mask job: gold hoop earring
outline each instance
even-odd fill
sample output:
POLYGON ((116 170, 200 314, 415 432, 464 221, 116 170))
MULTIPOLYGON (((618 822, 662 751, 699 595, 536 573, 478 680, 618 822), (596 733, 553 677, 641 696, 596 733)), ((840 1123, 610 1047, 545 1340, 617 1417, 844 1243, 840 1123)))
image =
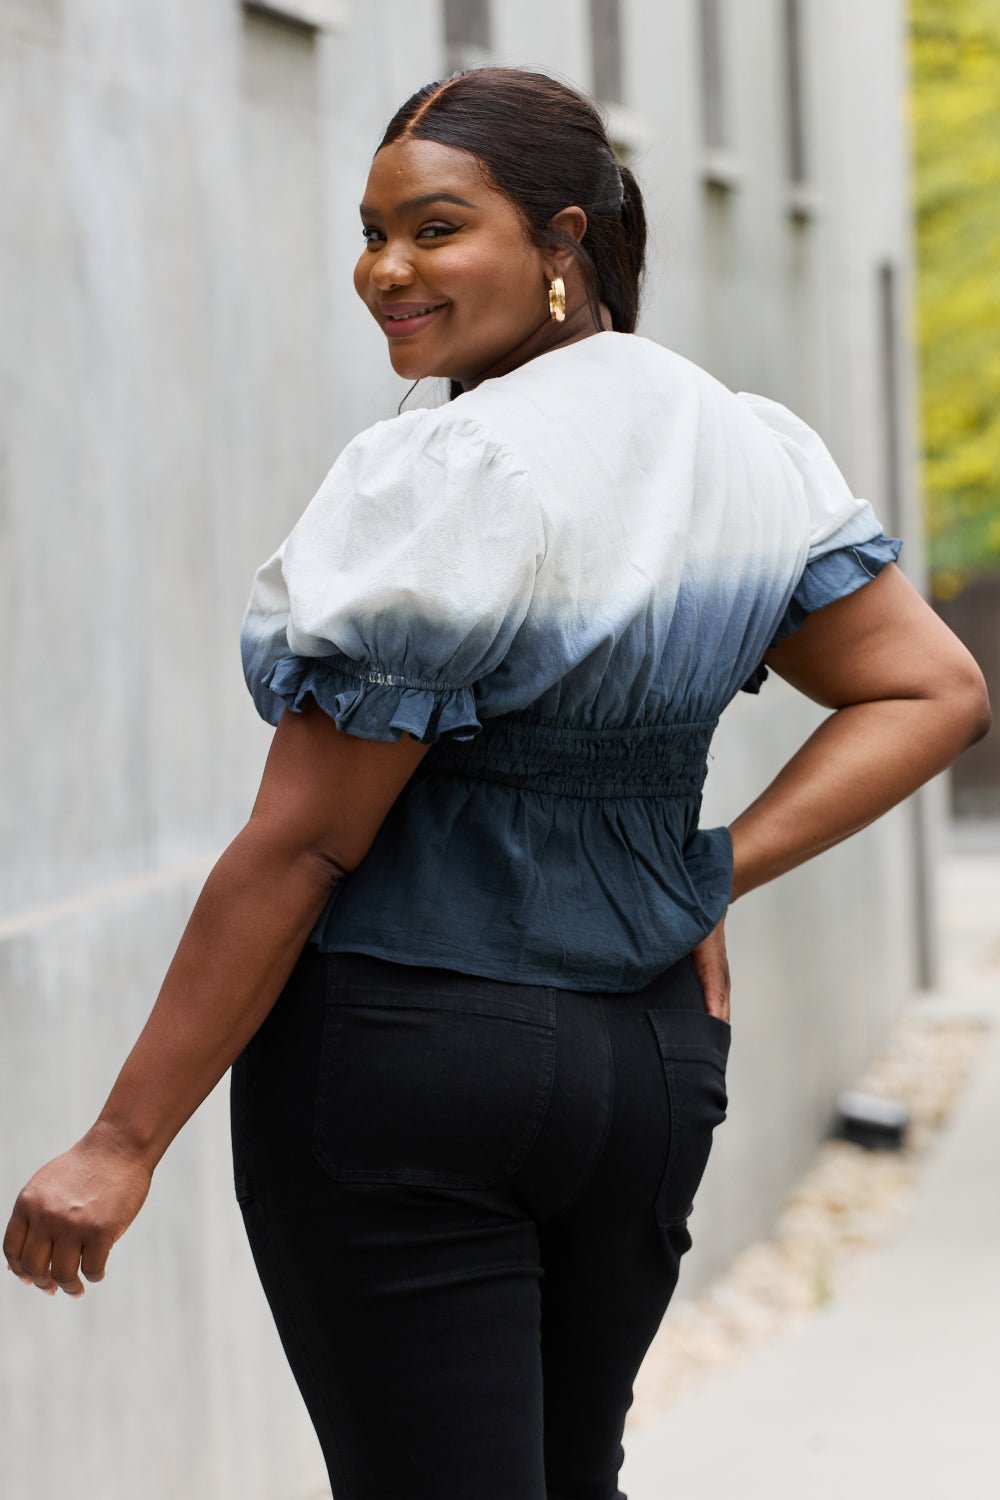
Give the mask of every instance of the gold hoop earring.
POLYGON ((548 295, 550 317, 557 323, 564 322, 566 314, 566 297, 564 281, 560 275, 549 282, 548 295))

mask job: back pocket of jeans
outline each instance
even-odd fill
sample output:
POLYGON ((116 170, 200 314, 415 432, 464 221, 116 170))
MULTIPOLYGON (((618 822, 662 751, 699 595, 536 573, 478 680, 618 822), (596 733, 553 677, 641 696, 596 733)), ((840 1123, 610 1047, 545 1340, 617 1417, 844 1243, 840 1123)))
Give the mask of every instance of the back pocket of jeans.
POLYGON ((545 1113, 552 1084, 555 1054, 555 996, 542 987, 515 987, 494 999, 477 979, 464 995, 459 983, 439 993, 367 987, 348 981, 332 984, 326 1001, 314 1124, 314 1153, 326 1172, 337 1181, 484 1188, 508 1179, 524 1164, 545 1113))
POLYGON ((646 1012, 657 1039, 669 1103, 670 1129, 667 1158, 656 1200, 656 1217, 662 1226, 678 1224, 688 1218, 708 1162, 715 1128, 725 1120, 728 1102, 725 1076, 732 1031, 728 1023, 704 1010, 659 1009, 646 1012))

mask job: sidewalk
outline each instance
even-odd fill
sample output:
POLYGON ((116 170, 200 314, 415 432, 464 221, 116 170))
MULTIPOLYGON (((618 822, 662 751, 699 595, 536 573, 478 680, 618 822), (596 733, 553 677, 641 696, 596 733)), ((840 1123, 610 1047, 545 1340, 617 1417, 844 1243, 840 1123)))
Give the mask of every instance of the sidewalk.
POLYGON ((781 1340, 700 1384, 657 1421, 626 1437, 621 1486, 631 1500, 715 1500, 727 1494, 750 1500, 938 1500, 957 1494, 980 1500, 1000 1493, 996 1391, 1000 1390, 1000 843, 986 835, 978 847, 965 839, 945 859, 941 874, 944 921, 941 992, 912 1002, 932 1015, 988 1015, 996 1021, 959 1103, 927 1162, 890 1242, 877 1250, 842 1294, 781 1340))

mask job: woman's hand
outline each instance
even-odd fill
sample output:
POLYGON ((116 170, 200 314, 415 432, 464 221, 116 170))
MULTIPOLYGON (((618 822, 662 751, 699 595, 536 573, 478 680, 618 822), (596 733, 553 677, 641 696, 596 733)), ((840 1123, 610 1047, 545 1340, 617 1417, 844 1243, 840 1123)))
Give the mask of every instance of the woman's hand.
POLYGON ((730 995, 731 985, 724 929, 725 913, 713 930, 691 952, 691 958, 703 989, 706 1010, 726 1022, 730 1023, 730 995))
POLYGON ((139 1212, 149 1190, 152 1169, 98 1123, 71 1149, 41 1167, 19 1193, 2 1242, 9 1268, 27 1285, 32 1285, 53 1296, 59 1287, 70 1296, 81 1297, 85 1289, 79 1275, 94 1283, 103 1279, 110 1250, 139 1212))

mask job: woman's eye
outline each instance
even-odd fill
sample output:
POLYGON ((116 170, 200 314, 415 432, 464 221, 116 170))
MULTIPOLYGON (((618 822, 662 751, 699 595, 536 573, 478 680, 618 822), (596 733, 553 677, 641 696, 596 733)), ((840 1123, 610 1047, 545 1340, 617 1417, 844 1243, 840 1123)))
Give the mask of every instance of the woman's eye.
MULTIPOLYGON (((437 224, 423 226, 419 232, 421 236, 430 233, 432 238, 437 238, 455 233, 455 227, 437 224)), ((372 227, 363 227, 362 232, 363 239, 368 243, 373 243, 376 237, 380 236, 381 232, 372 227)))

